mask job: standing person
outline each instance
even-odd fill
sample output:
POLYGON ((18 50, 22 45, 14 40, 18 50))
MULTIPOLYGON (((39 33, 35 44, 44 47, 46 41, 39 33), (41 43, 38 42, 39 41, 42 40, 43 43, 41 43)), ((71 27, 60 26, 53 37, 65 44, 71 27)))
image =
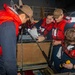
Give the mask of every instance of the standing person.
POLYGON ((56 21, 53 29, 52 30, 53 42, 53 46, 52 59, 53 63, 54 61, 54 66, 58 73, 59 71, 60 73, 60 69, 59 65, 61 61, 60 58, 60 54, 58 54, 58 52, 61 48, 62 44, 61 44, 65 37, 64 38, 64 33, 66 29, 73 27, 73 25, 67 23, 69 22, 65 19, 64 20, 64 15, 63 10, 58 8, 59 9, 55 9, 54 11, 54 15, 55 21, 56 21))
POLYGON ((30 19, 30 21, 33 15, 33 12, 31 8, 27 5, 22 5, 24 6, 19 7, 16 5, 18 9, 16 11, 9 6, 5 4, 4 5, 4 9, 2 10, 0 10, 0 45, 2 49, 2 55, 0 57, 0 75, 17 75, 17 70, 16 55, 16 35, 17 37, 19 30, 18 32, 19 25, 23 24, 24 23, 30 19))

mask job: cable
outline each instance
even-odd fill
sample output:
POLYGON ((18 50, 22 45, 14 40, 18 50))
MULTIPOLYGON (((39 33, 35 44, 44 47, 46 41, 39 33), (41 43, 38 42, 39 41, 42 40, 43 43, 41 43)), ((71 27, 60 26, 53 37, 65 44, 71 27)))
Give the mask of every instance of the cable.
MULTIPOLYGON (((54 73, 58 73, 57 72, 52 65, 53 64, 50 64, 47 56, 40 46, 38 42, 37 42, 35 38, 33 38, 33 36, 29 33, 27 29, 25 27, 25 29, 31 37, 36 43, 43 55, 48 64, 54 72, 54 73)), ((52 51, 53 47, 53 45, 51 48, 52 51)), ((51 57, 51 56, 50 55, 50 57, 51 57)))
POLYGON ((20 71, 21 75, 23 75, 23 43, 22 39, 23 33, 23 29, 22 27, 21 34, 21 41, 20 39, 21 43, 21 67, 20 71))

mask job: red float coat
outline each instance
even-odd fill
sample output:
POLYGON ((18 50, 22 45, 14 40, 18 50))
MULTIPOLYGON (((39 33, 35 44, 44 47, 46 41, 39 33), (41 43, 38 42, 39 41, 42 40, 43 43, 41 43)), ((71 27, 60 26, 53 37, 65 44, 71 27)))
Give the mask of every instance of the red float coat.
MULTIPOLYGON (((43 28, 44 29, 43 34, 45 37, 47 35, 49 31, 53 28, 54 23, 52 22, 48 24, 46 24, 46 18, 44 18, 42 24, 41 23, 41 28, 43 28)), ((41 30, 41 32, 42 32, 42 31, 41 30)))
POLYGON ((64 40, 64 29, 67 23, 67 21, 65 20, 60 21, 62 22, 56 23, 55 22, 54 28, 52 30, 52 35, 54 40, 64 40))
MULTIPOLYGON (((11 21, 14 22, 16 31, 16 37, 18 35, 19 29, 19 25, 23 24, 22 23, 17 13, 11 9, 8 5, 4 4, 4 10, 0 10, 0 25, 3 23, 7 21, 11 21)), ((0 55, 2 55, 2 47, 0 45, 0 55)))

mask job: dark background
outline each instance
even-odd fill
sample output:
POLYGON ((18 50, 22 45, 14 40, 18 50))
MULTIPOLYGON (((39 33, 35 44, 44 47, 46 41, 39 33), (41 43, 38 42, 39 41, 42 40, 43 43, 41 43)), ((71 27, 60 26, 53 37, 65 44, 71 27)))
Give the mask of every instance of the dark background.
MULTIPOLYGON (((57 8, 62 8, 68 11, 74 11, 75 9, 75 0, 22 0, 24 4, 27 4, 31 6, 48 6, 56 8, 59 7, 57 8)), ((2 9, 3 2, 4 3, 10 4, 10 0, 0 0, 0 9, 2 9)), ((12 0, 15 2, 13 3, 18 3, 18 0, 12 0)))
POLYGON ((68 11, 75 11, 75 0, 55 0, 56 6, 62 8, 66 9, 68 11))
MULTIPOLYGON (((23 4, 26 4, 30 6, 33 7, 33 10, 34 10, 34 15, 35 17, 37 16, 38 19, 39 19, 38 16, 41 16, 39 15, 40 14, 40 11, 39 10, 38 7, 48 7, 54 9, 54 8, 62 8, 66 13, 72 13, 72 12, 75 12, 75 0, 22 0, 23 4), (35 6, 36 8, 34 8, 35 6), (35 16, 35 15, 37 15, 35 16)), ((3 9, 3 5, 4 3, 7 3, 8 5, 10 5, 10 2, 11 0, 0 0, 0 9, 3 9)), ((18 2, 19 0, 13 0, 15 4, 18 4, 18 2)), ((49 9, 50 11, 51 9, 49 9)), ((48 10, 48 9, 47 9, 48 10)))

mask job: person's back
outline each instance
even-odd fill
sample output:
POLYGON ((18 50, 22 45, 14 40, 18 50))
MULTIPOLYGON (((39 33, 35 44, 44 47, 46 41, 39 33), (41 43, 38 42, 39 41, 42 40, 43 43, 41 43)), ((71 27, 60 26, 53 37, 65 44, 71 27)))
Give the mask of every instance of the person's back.
POLYGON ((18 10, 16 11, 9 6, 5 4, 4 5, 4 10, 1 10, 0 13, 0 46, 1 48, 0 49, 2 49, 2 54, 0 56, 0 75, 17 75, 17 70, 16 55, 16 38, 18 34, 19 31, 18 30, 19 25, 23 24, 24 23, 28 20, 33 16, 33 12, 31 8, 29 6, 25 5, 24 4, 22 8, 18 8, 18 10), (29 12, 31 13, 28 13, 29 12))

